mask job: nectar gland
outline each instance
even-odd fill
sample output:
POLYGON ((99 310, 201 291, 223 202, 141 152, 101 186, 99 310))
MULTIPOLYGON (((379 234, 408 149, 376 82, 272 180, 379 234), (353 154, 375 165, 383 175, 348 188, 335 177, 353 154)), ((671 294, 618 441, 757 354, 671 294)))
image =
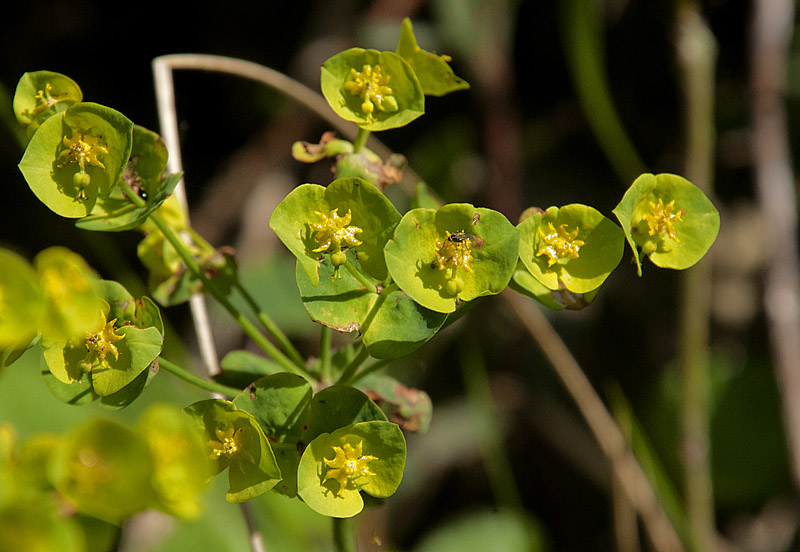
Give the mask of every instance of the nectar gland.
POLYGON ((224 458, 232 462, 241 463, 242 457, 252 463, 256 463, 252 456, 244 447, 243 428, 236 429, 231 425, 224 429, 217 427, 215 431, 216 440, 210 440, 208 443, 212 450, 210 458, 216 460, 224 458))
POLYGON ((546 233, 539 227, 539 232, 541 239, 544 243, 535 256, 547 255, 548 268, 557 263, 559 260, 567 258, 576 259, 579 257, 579 248, 585 244, 584 241, 576 239, 579 231, 578 227, 572 232, 567 231, 567 224, 562 224, 556 229, 552 222, 548 222, 548 232, 546 233))
POLYGON ((342 447, 336 446, 332 447, 335 457, 331 460, 324 458, 324 460, 329 469, 323 478, 322 483, 330 479, 335 479, 339 484, 340 490, 345 488, 357 478, 362 476, 375 475, 369 468, 367 464, 373 460, 377 459, 374 455, 362 455, 363 441, 359 441, 354 448, 350 443, 346 442, 342 447))
POLYGON ((341 251, 343 245, 349 247, 360 246, 362 242, 355 237, 355 234, 363 232, 361 228, 350 225, 352 218, 350 209, 345 216, 341 217, 338 214, 337 209, 332 209, 329 214, 316 212, 316 215, 320 217, 321 222, 317 223, 308 223, 316 232, 314 238, 321 246, 312 250, 315 252, 327 252, 331 250, 335 252, 341 251))

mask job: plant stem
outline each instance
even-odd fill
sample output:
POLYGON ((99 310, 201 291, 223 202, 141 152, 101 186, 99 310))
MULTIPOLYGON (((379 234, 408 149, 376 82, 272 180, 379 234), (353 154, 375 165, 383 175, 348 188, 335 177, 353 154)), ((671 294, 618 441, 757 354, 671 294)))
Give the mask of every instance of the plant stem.
MULTIPOLYGON (((681 275, 681 323, 679 335, 679 352, 683 394, 683 456, 686 509, 693 535, 691 547, 698 551, 707 552, 717 549, 709 431, 710 422, 709 389, 710 385, 708 348, 711 288, 711 259, 704 259, 681 275)), ((686 158, 686 176, 709 196, 712 188, 714 156, 714 86, 717 47, 713 34, 703 20, 696 2, 686 1, 678 8, 676 44, 679 65, 681 69, 685 106, 686 158)))
POLYGON ((551 364, 565 388, 572 398, 611 466, 623 489, 640 516, 654 550, 661 552, 676 552, 684 550, 682 543, 655 494, 653 488, 626 442, 622 433, 572 354, 539 308, 520 295, 507 288, 501 295, 517 316, 551 364))
POLYGON ((278 343, 295 364, 301 369, 305 367, 305 362, 300 354, 288 338, 267 313, 262 310, 251 295, 241 284, 237 279, 234 286, 248 304, 253 312, 267 331, 278 343))
POLYGON ((331 331, 330 327, 321 324, 320 339, 320 364, 321 382, 326 383, 331 381, 331 331))
POLYGON ((336 518, 335 516, 332 520, 334 545, 336 552, 355 552, 355 537, 353 529, 349 519, 347 518, 336 518))
POLYGON ((381 359, 367 366, 362 370, 358 372, 348 379, 346 383, 350 385, 354 385, 358 382, 365 378, 369 375, 383 368, 392 361, 389 359, 381 359))
POLYGON ((344 266, 352 276, 362 284, 366 289, 372 293, 378 294, 378 291, 376 285, 368 280, 361 272, 357 270, 355 266, 348 260, 344 263, 344 266))
POLYGON ((522 510, 522 501, 502 439, 503 432, 498 429, 502 425, 491 397, 489 379, 483 357, 474 340, 470 340, 468 345, 461 349, 460 361, 469 407, 472 412, 478 441, 494 498, 497 506, 518 510, 522 510))
POLYGON ((359 126, 358 132, 355 139, 353 143, 353 153, 357 153, 361 151, 365 145, 370 134, 370 131, 364 129, 359 126))
POLYGON ((362 341, 359 345, 359 349, 355 356, 343 369, 337 383, 340 384, 352 384, 355 374, 357 370, 369 356, 367 350, 362 341))
POLYGON ((214 382, 197 376, 183 368, 160 356, 157 363, 159 367, 193 385, 204 390, 230 397, 234 397, 240 393, 241 389, 231 387, 220 384, 214 382))
MULTIPOLYGON (((276 347, 256 328, 254 324, 236 309, 213 282, 205 274, 202 268, 194 258, 184 242, 176 235, 165 221, 157 213, 152 213, 149 218, 154 223, 180 256, 189 270, 203 283, 203 289, 212 295, 230 314, 237 322, 245 333, 266 353, 285 369, 290 372, 306 377, 308 375, 305 370, 297 366, 276 347)), ((145 206, 143 201, 127 185, 120 186, 124 194, 139 207, 145 206)))

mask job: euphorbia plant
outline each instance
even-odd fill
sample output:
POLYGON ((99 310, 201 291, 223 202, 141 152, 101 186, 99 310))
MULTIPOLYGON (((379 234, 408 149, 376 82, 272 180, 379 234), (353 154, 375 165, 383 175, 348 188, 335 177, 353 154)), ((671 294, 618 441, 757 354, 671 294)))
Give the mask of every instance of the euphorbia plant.
MULTIPOLYGON (((626 237, 640 266, 638 247, 659 267, 686 268, 698 260, 712 244, 719 226, 719 215, 702 193, 682 177, 642 175, 614 209, 622 228, 592 207, 577 204, 529 210, 516 227, 500 212, 462 202, 401 211, 381 191, 399 165, 385 162, 364 147, 369 133, 404 126, 424 113, 425 95, 440 96, 469 86, 450 69, 447 57, 426 52, 417 45, 410 22, 405 21, 396 53, 352 48, 322 64, 322 92, 336 114, 360 126, 354 142, 328 137, 317 147, 298 142, 291 151, 304 163, 334 159, 336 178, 328 184, 299 184, 275 207, 268 224, 296 258, 296 283, 309 317, 321 325, 320 356, 305 359, 243 287, 229 249, 215 249, 194 231, 171 194, 181 175, 164 173, 168 154, 162 139, 111 108, 83 101, 79 88, 69 78, 50 72, 27 73, 20 82, 14 104, 19 122, 28 126, 30 142, 19 166, 31 190, 53 211, 92 231, 140 230, 144 235, 137 252, 150 274, 150 293, 163 306, 179 304, 196 292, 206 293, 227 310, 268 359, 237 350, 222 360, 222 367, 237 375, 235 388, 224 371, 219 382, 200 380, 162 355, 165 334, 159 308, 147 296, 136 300, 118 283, 101 279, 74 253, 61 249, 43 251, 32 266, 14 254, 0 249, 0 347, 4 365, 14 361, 22 351, 39 342, 47 369, 43 376, 54 396, 73 405, 94 401, 117 408, 131 404, 161 367, 222 397, 189 404, 173 423, 158 427, 159 412, 147 415, 135 430, 101 421, 82 427, 64 441, 51 443, 54 464, 43 460, 42 489, 53 489, 78 512, 115 524, 150 506, 187 518, 197 514, 198 478, 228 470, 227 500, 241 503, 272 491, 302 501, 319 514, 338 519, 356 516, 364 507, 364 494, 386 499, 398 489, 407 456, 403 430, 425 429, 430 417, 429 399, 418 390, 399 393, 396 381, 375 373, 379 359, 400 358, 412 353, 479 299, 500 293, 508 286, 553 307, 585 307, 622 258, 626 237), (108 475, 80 454, 85 449, 130 480, 99 489, 108 475), (255 326, 229 299, 238 293, 264 328, 255 326), (330 330, 353 335, 337 352, 330 349, 330 330), (169 457, 164 442, 185 437, 182 453, 169 457)), ((0 469, 12 474, 21 468, 10 452, 0 469)), ((5 513, 16 498, 0 494, 0 526, 5 513)))

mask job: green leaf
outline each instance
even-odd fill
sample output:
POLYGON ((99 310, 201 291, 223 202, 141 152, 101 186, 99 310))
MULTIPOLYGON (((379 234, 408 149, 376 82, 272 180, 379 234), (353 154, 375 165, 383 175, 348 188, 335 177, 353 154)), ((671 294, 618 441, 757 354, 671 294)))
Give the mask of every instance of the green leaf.
POLYGON ((395 379, 385 374, 374 373, 358 381, 358 388, 368 393, 372 399, 384 412, 388 412, 388 417, 403 429, 409 431, 426 432, 429 428, 432 415, 432 402, 427 393, 421 390, 407 387, 395 379))
POLYGON ((92 367, 92 384, 94 389, 99 395, 104 396, 117 392, 135 380, 157 358, 161 351, 163 337, 156 328, 150 328, 142 329, 131 326, 123 326, 116 329, 118 333, 125 337, 116 344, 119 352, 119 358, 107 357, 107 365, 96 365, 92 367))
POLYGON ((640 252, 645 253, 656 266, 680 270, 691 267, 702 258, 714 242, 719 231, 720 221, 719 212, 700 189, 684 178, 671 174, 642 174, 631 186, 613 211, 619 220, 636 261, 638 274, 642 275, 640 252))
POLYGON ((58 451, 53 463, 53 481, 59 492, 81 512, 112 523, 118 523, 133 514, 143 510, 152 504, 154 498, 151 484, 153 473, 153 458, 149 447, 144 438, 134 431, 114 422, 98 419, 89 422, 72 431, 58 451))
POLYGON ((593 302, 600 288, 584 293, 576 293, 564 288, 553 290, 548 288, 538 280, 526 269, 524 264, 520 261, 509 285, 516 292, 534 299, 551 309, 558 310, 566 309, 579 310, 586 307, 593 302))
POLYGON ((132 150, 122 178, 122 185, 128 185, 147 203, 143 208, 136 207, 122 192, 119 188, 115 188, 108 197, 99 197, 97 202, 90 215, 75 222, 76 226, 85 230, 106 231, 122 231, 135 228, 143 223, 169 196, 180 181, 182 174, 163 175, 168 155, 165 144, 158 134, 134 124, 132 138, 132 150))
POLYGON ((385 249, 385 257, 390 274, 399 287, 422 306, 437 312, 448 313, 455 311, 458 304, 486 295, 497 294, 507 286, 515 269, 519 248, 518 232, 501 213, 486 208, 476 208, 469 204, 448 204, 437 210, 418 208, 406 213, 396 228, 393 239, 388 242, 385 249), (452 255, 459 250, 470 256, 458 259, 452 255))
POLYGON ((354 247, 360 264, 366 273, 380 281, 386 278, 387 270, 383 256, 383 249, 401 216, 388 199, 373 185, 359 178, 339 178, 326 187, 313 184, 304 184, 296 188, 286 196, 275 209, 270 219, 270 226, 286 246, 297 258, 314 286, 319 282, 318 267, 320 262, 330 251, 315 252, 322 246, 315 238, 317 231, 310 225, 323 222, 323 215, 328 217, 334 210, 340 218, 351 214, 350 225, 362 230, 355 233, 355 238, 362 243, 354 247))
POLYGON ((402 57, 392 52, 353 48, 333 56, 323 63, 321 71, 321 88, 324 96, 334 111, 345 120, 352 121, 368 131, 377 131, 404 126, 424 113, 424 93, 413 69, 402 57), (356 87, 360 79, 365 79, 370 86, 356 87))
POLYGON ((272 375, 280 372, 284 369, 272 360, 245 350, 235 350, 226 354, 220 362, 222 373, 214 379, 231 386, 243 388, 264 376, 272 375))
POLYGON ((264 377, 256 381, 233 400, 235 406, 252 414, 255 418, 270 441, 284 442, 289 434, 294 431, 307 406, 311 403, 313 391, 308 381, 300 376, 288 373, 280 373, 264 377))
POLYGON ((520 259, 533 276, 549 289, 556 290, 563 287, 574 293, 587 293, 598 288, 620 262, 624 248, 624 235, 619 227, 592 207, 580 204, 571 204, 561 207, 549 207, 545 213, 538 213, 523 220, 518 226, 520 233, 520 259), (568 246, 576 247, 575 258, 565 250, 568 246))
POLYGON ((212 455, 217 457, 216 463, 216 473, 228 468, 229 488, 225 498, 230 502, 238 503, 260 496, 274 487, 281 480, 281 473, 274 454, 266 437, 254 417, 249 413, 239 409, 232 402, 216 399, 210 399, 192 404, 185 409, 205 430, 212 455))
POLYGON ((246 389, 233 401, 236 406, 253 414, 270 441, 283 479, 274 489, 280 493, 290 497, 297 496, 297 469, 301 453, 306 444, 299 437, 302 431, 303 418, 312 399, 312 388, 303 377, 287 373, 281 373, 259 379, 250 387, 246 389))
POLYGON ((427 342, 439 329, 447 318, 446 314, 433 311, 422 306, 417 303, 403 291, 398 289, 388 294, 382 301, 374 316, 363 333, 363 342, 372 357, 382 359, 400 358, 409 354, 427 342))
POLYGON ((40 324, 46 308, 44 293, 40 284, 38 274, 26 260, 12 251, 0 248, 0 350, 22 348, 38 333, 40 324))
POLYGON ((158 508, 172 515, 185 519, 197 518, 202 512, 202 494, 207 480, 211 473, 211 467, 202 433, 192 419, 176 406, 169 404, 154 404, 147 409, 137 423, 137 431, 144 436, 150 447, 153 459, 153 484, 158 508))
POLYGON ((459 90, 469 88, 469 84, 455 75, 448 63, 450 60, 450 56, 441 56, 424 50, 419 47, 413 32, 412 24, 409 18, 405 18, 402 23, 400 37, 396 52, 410 64, 416 75, 425 95, 441 96, 459 90))
POLYGON ((19 123, 25 126, 28 138, 32 136, 41 123, 53 115, 63 112, 68 107, 73 104, 82 101, 82 93, 78 85, 70 78, 62 74, 49 71, 25 72, 17 85, 13 101, 13 111, 19 123))
POLYGON ((389 422, 373 421, 353 424, 319 436, 312 441, 303 453, 298 469, 298 494, 309 507, 321 514, 333 517, 351 517, 361 511, 363 503, 359 490, 382 499, 394 494, 402 479, 406 455, 406 445, 402 432, 397 425, 389 422), (333 476, 331 471, 338 468, 345 472, 352 461, 362 473, 343 475, 339 478, 333 476))
MULTIPOLYGON (((337 273, 331 263, 330 258, 326 257, 318 265, 320 279, 316 287, 309 279, 307 273, 301 269, 301 262, 297 262, 296 278, 302 301, 311 319, 341 332, 358 332, 379 296, 367 290, 349 271, 340 268, 337 273)), ((353 250, 347 250, 347 259, 358 267, 353 250)))
POLYGON ((121 177, 131 150, 133 124, 119 112, 101 105, 87 102, 73 104, 63 113, 48 118, 33 136, 18 166, 32 191, 51 210, 64 217, 77 218, 87 216, 94 207, 98 197, 107 197, 121 177), (73 154, 68 143, 80 144, 90 154, 84 158, 73 154))
POLYGON ((77 406, 88 404, 101 397, 92 389, 91 379, 88 373, 81 374, 79 379, 70 383, 64 383, 64 379, 68 378, 65 363, 58 361, 58 354, 63 349, 52 347, 45 347, 43 351, 47 369, 40 371, 46 386, 55 398, 66 404, 77 406), (60 376, 55 376, 58 371, 60 376))

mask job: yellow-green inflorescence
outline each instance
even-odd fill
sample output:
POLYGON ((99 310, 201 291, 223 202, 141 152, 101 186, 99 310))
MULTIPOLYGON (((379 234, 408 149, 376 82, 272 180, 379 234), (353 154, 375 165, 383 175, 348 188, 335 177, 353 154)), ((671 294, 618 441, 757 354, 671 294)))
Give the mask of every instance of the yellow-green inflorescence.
POLYGON ((648 235, 661 240, 668 238, 678 243, 680 241, 675 232, 674 223, 682 221, 686 211, 682 209, 675 210, 675 201, 672 200, 664 206, 663 200, 659 198, 657 204, 649 200, 650 211, 642 215, 648 226, 648 235))
POLYGON ((116 319, 106 322, 103 316, 103 324, 99 331, 88 333, 84 341, 84 344, 87 350, 87 355, 81 363, 81 367, 88 373, 96 363, 104 367, 109 367, 108 355, 111 354, 115 360, 119 360, 119 351, 116 343, 126 336, 117 334, 114 326, 116 319))
POLYGON ((337 446, 333 446, 334 458, 330 460, 324 457, 328 469, 323 479, 323 483, 330 479, 336 480, 339 484, 339 490, 344 489, 352 485, 356 485, 356 479, 366 476, 375 475, 369 468, 368 463, 376 459, 376 456, 362 454, 363 448, 363 442, 359 441, 354 448, 350 443, 346 442, 342 447, 337 446))
POLYGON ((64 94, 52 96, 52 86, 50 83, 46 83, 45 88, 37 91, 34 97, 35 103, 35 107, 27 114, 33 117, 49 109, 59 101, 58 96, 63 96, 64 94))
POLYGON ((307 223, 316 231, 314 238, 321 246, 311 251, 318 252, 331 253, 331 262, 335 269, 335 274, 338 274, 338 267, 346 263, 346 256, 344 249, 357 246, 363 243, 354 236, 363 230, 357 226, 351 225, 352 217, 351 209, 343 216, 339 216, 337 209, 333 209, 328 213, 314 212, 322 221, 307 223))
POLYGON ((436 240, 436 259, 433 266, 440 271, 444 270, 447 281, 445 288, 448 294, 454 296, 464 290, 464 282, 458 275, 458 267, 462 268, 471 274, 473 270, 469 263, 473 261, 472 248, 474 237, 470 234, 460 231, 453 233, 446 231, 444 240, 436 240))
POLYGON ((212 450, 210 458, 216 460, 225 458, 232 463, 241 464, 242 460, 246 460, 252 463, 256 462, 250 453, 245 449, 244 432, 243 428, 235 429, 232 425, 223 429, 218 426, 215 430, 216 440, 210 440, 208 443, 212 450))
POLYGON ((568 258, 577 259, 579 256, 579 250, 581 246, 586 245, 584 241, 577 239, 579 229, 577 228, 570 232, 567 228, 567 224, 562 224, 556 229, 552 222, 548 222, 548 230, 546 234, 540 227, 539 230, 540 237, 544 244, 537 252, 536 256, 546 255, 549 268, 562 259, 568 258))
POLYGON ((391 76, 383 74, 380 65, 364 65, 361 71, 351 68, 349 77, 343 86, 346 90, 362 100, 361 109, 370 120, 374 120, 374 112, 376 108, 382 112, 393 112, 398 110, 397 100, 392 96, 393 90, 388 85, 391 76))
POLYGON ((63 137, 63 144, 66 148, 59 154, 58 158, 61 162, 57 165, 60 169, 72 164, 77 164, 79 169, 73 176, 73 183, 80 189, 77 199, 86 199, 85 187, 89 185, 91 178, 86 172, 86 165, 94 166, 104 169, 105 165, 99 159, 98 155, 107 155, 109 151, 107 145, 103 142, 102 137, 92 135, 87 131, 80 131, 74 128, 72 137, 63 137))

